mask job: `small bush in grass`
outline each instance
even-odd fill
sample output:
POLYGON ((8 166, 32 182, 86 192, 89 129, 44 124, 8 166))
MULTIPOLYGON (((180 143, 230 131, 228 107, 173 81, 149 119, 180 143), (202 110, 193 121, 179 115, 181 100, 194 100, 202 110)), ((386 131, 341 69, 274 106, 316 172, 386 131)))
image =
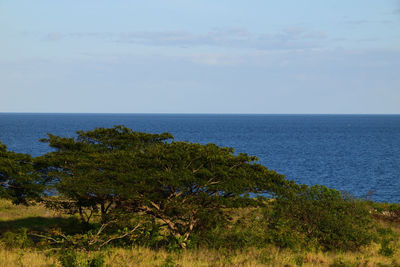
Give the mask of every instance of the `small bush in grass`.
POLYGON ((88 266, 91 267, 103 267, 105 263, 104 255, 100 253, 99 253, 97 254, 96 254, 92 257, 91 258, 88 262, 88 266))
POLYGON ((75 250, 71 249, 62 250, 58 258, 59 261, 63 267, 75 267, 79 266, 84 267, 103 267, 105 263, 104 255, 101 253, 97 253, 92 256, 88 258, 87 254, 79 255, 75 250))
POLYGON ((334 267, 348 267, 351 265, 345 261, 341 258, 335 258, 333 264, 329 266, 334 267))
POLYGON ((373 222, 368 206, 365 203, 344 194, 336 190, 317 185, 312 187, 305 186, 301 186, 298 190, 279 196, 274 203, 274 209, 271 220, 270 227, 272 234, 276 233, 273 241, 278 245, 291 247, 293 244, 315 242, 315 245, 325 250, 356 250, 363 246, 370 244, 374 236, 372 232, 373 222))
POLYGON ((266 233, 267 222, 263 218, 262 211, 263 210, 249 207, 250 208, 234 209, 226 210, 224 215, 220 215, 219 219, 225 216, 224 220, 220 219, 213 220, 207 227, 198 229, 193 235, 191 240, 193 246, 208 247, 219 249, 223 248, 226 249, 243 249, 249 247, 264 247, 268 241, 266 233), (229 214, 235 218, 230 218, 229 214))
POLYGON ((59 260, 62 266, 65 267, 74 267, 78 266, 78 260, 77 253, 73 250, 64 250, 63 252, 62 250, 60 257, 59 255, 59 260))
POLYGON ((165 260, 162 264, 161 266, 164 267, 172 267, 176 266, 176 263, 174 259, 171 255, 168 255, 165 260))
POLYGON ((297 266, 303 266, 305 260, 304 255, 297 255, 294 259, 295 262, 297 266))
POLYGON ((394 241, 399 237, 399 234, 395 232, 390 228, 378 228, 377 231, 379 237, 377 242, 381 243, 380 244, 379 254, 384 255, 382 256, 390 257, 394 255, 396 249, 394 245, 394 241))
POLYGON ((394 240, 385 238, 381 240, 381 248, 379 250, 379 254, 384 255, 382 256, 390 257, 394 255, 395 250, 391 243, 394 240))
POLYGON ((269 264, 273 261, 273 257, 270 253, 264 252, 259 255, 258 260, 261 264, 265 264, 265 265, 269 264))
POLYGON ((382 228, 377 228, 377 231, 378 235, 382 237, 393 236, 393 237, 397 236, 391 228, 384 228, 380 227, 382 228))
POLYGON ((155 221, 154 219, 146 221, 142 218, 143 222, 142 223, 143 228, 132 236, 131 242, 137 245, 146 247, 154 249, 165 248, 169 246, 169 241, 168 237, 163 230, 160 224, 155 221))
POLYGON ((6 247, 11 248, 26 248, 32 246, 33 244, 32 240, 29 237, 27 233, 27 229, 25 228, 21 228, 16 232, 8 231, 3 234, 2 233, 1 241, 6 247))

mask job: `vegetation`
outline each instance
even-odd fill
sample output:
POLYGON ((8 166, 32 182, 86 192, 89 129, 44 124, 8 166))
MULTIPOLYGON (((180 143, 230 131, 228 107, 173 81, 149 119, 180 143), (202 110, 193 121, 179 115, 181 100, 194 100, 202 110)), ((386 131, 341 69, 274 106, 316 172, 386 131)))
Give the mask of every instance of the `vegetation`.
MULTIPOLYGON (((376 239, 371 245, 356 251, 339 251, 303 250, 284 248, 271 244, 266 244, 262 247, 232 248, 207 248, 203 247, 194 249, 189 248, 182 251, 173 251, 166 249, 153 249, 143 245, 123 246, 109 246, 97 251, 89 251, 78 249, 71 250, 55 249, 40 247, 39 243, 30 242, 20 243, 18 247, 12 247, 7 240, 11 233, 20 240, 35 239, 28 233, 40 230, 44 232, 60 227, 65 230, 74 226, 78 222, 77 218, 66 216, 60 216, 56 211, 45 208, 42 204, 31 206, 14 205, 9 200, 0 200, 0 266, 24 266, 28 267, 51 266, 66 266, 70 263, 76 263, 76 266, 103 266, 113 266, 117 267, 122 266, 294 266, 400 266, 399 221, 395 221, 389 216, 383 215, 384 211, 377 213, 381 219, 377 220, 376 239), (391 240, 388 247, 394 250, 392 255, 386 256, 382 249, 382 240, 391 240), (98 265, 93 264, 98 261, 98 265)), ((255 221, 258 214, 243 208, 233 215, 239 220, 247 219, 240 224, 242 229, 251 228, 250 221, 255 221)))
POLYGON ((53 151, 36 158, 8 151, 4 145, 0 145, 0 180, 1 197, 17 203, 36 205, 17 208, 5 200, 0 201, 0 243, 3 247, 0 257, 7 257, 17 265, 23 265, 23 257, 15 257, 15 253, 40 256, 40 264, 70 266, 118 266, 116 257, 127 259, 133 256, 143 266, 153 265, 168 266, 195 264, 202 265, 308 265, 356 266, 378 261, 395 267, 399 244, 398 226, 400 210, 398 205, 381 204, 357 199, 339 191, 321 186, 298 185, 257 163, 257 158, 246 154, 235 154, 233 149, 209 144, 205 145, 174 141, 170 133, 157 134, 137 133, 123 126, 111 128, 98 128, 87 132, 79 131, 74 139, 50 135, 41 142, 47 142, 53 151), (202 252, 209 257, 200 256, 202 252))
POLYGON ((98 215, 103 226, 116 221, 126 220, 127 214, 143 214, 166 225, 169 233, 180 246, 185 247, 192 232, 199 228, 203 228, 217 217, 224 219, 223 209, 242 206, 259 205, 261 200, 248 197, 249 193, 275 194, 292 185, 284 177, 255 162, 256 158, 244 154, 234 155, 233 149, 219 147, 213 144, 203 145, 184 142, 171 142, 172 137, 169 133, 160 135, 137 133, 120 125, 111 129, 100 128, 87 132, 78 132, 77 138, 64 138, 51 135, 44 141, 57 151, 46 154, 36 160, 38 171, 44 180, 49 181, 61 198, 47 198, 47 205, 55 207, 61 207, 70 214, 79 213, 83 222, 89 223, 92 218, 98 215))
POLYGON ((23 203, 27 204, 28 201, 32 199, 37 198, 44 188, 42 187, 34 169, 31 156, 25 154, 8 151, 6 146, 0 142, 0 197, 11 199, 16 203, 23 203))
POLYGON ((356 250, 371 243, 373 236, 372 230, 373 224, 372 217, 369 209, 366 204, 345 194, 340 193, 339 191, 322 186, 317 185, 312 187, 303 186, 296 191, 281 195, 276 200, 272 216, 271 228, 278 230, 280 238, 278 243, 282 246, 291 246, 311 244, 325 250, 356 250))

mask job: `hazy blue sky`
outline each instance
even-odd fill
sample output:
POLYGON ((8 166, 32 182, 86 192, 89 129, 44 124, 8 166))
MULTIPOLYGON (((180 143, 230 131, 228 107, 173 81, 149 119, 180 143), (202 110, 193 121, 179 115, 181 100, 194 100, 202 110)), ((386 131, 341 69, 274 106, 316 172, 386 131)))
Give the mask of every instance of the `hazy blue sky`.
POLYGON ((0 0, 0 112, 55 112, 188 113, 400 113, 400 0, 285 0, 277 1, 255 0, 162 0, 158 1, 98 0, 0 0))

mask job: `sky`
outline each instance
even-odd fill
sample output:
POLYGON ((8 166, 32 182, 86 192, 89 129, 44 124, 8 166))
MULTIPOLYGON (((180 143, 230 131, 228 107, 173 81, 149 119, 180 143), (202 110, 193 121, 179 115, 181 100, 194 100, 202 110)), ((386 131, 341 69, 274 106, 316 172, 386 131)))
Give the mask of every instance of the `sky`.
POLYGON ((112 0, 0 0, 0 112, 114 113, 235 113, 292 114, 400 114, 400 0, 285 0, 277 1, 255 0, 152 0, 144 1, 112 0))

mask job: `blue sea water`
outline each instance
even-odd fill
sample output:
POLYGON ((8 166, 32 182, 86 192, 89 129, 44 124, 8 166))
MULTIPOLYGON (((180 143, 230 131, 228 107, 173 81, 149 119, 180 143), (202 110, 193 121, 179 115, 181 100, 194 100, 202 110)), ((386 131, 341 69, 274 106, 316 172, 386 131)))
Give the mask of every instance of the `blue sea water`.
POLYGON ((76 130, 88 130, 98 127, 111 127, 115 125, 124 125, 137 131, 154 133, 169 132, 173 134, 176 140, 186 140, 191 142, 212 143, 235 148, 235 152, 242 152, 258 156, 260 163, 284 175, 291 180, 308 185, 319 184, 345 191, 359 197, 374 191, 371 198, 376 201, 387 202, 400 202, 400 115, 235 115, 149 114, 22 114, 0 113, 0 140, 8 146, 10 150, 26 153, 36 156, 49 152, 49 147, 37 140, 46 137, 47 133, 63 136, 74 136, 76 130))

